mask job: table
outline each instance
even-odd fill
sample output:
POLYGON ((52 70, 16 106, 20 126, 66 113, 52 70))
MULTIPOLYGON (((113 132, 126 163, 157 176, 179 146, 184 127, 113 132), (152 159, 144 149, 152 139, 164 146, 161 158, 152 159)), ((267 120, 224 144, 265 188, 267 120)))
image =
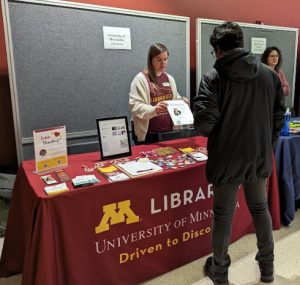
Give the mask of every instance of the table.
MULTIPOLYGON (((110 183, 96 173, 101 182, 92 186, 74 190, 69 183, 70 191, 56 196, 46 196, 43 190, 44 184, 34 171, 34 161, 23 161, 17 175, 11 202, 6 233, 0 265, 0 276, 8 276, 23 272, 21 285, 45 285, 120 284, 125 285, 138 283, 171 270, 201 257, 211 252, 210 240, 212 211, 212 189, 205 177, 205 161, 183 168, 169 170, 120 182, 110 183)), ((236 213, 233 222, 232 242, 253 231, 253 224, 244 199, 243 192, 239 191, 236 213)), ((141 151, 146 151, 160 146, 185 147, 206 146, 206 139, 201 137, 162 142, 157 145, 138 146, 133 147, 133 157, 138 156, 141 151)), ((270 209, 274 229, 280 228, 279 202, 276 171, 269 180, 267 187, 270 209)), ((69 167, 64 170, 72 177, 83 174, 81 165, 91 165, 100 158, 98 152, 69 156, 69 167)))
POLYGON ((295 216, 295 211, 300 205, 300 136, 291 134, 290 136, 280 136, 277 143, 275 150, 275 155, 277 168, 277 172, 279 188, 280 195, 281 217, 282 223, 287 226, 292 222, 295 216))

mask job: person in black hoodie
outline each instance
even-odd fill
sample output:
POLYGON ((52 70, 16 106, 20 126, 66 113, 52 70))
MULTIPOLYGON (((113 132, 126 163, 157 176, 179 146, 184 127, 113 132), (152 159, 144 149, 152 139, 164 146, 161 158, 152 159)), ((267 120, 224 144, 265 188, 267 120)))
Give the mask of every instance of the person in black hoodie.
POLYGON ((209 41, 217 58, 213 68, 203 76, 199 88, 198 94, 194 99, 194 125, 200 134, 208 137, 208 159, 206 169, 207 180, 213 184, 214 202, 213 206, 214 214, 212 225, 212 240, 213 256, 208 258, 205 265, 205 271, 215 284, 228 284, 228 269, 231 263, 228 250, 231 234, 232 220, 236 204, 236 196, 240 185, 242 183, 247 204, 252 217, 256 232, 258 251, 256 257, 261 273, 261 282, 272 282, 274 278, 273 274, 274 246, 272 231, 272 222, 268 208, 266 192, 266 178, 272 174, 272 152, 282 126, 285 112, 284 95, 278 75, 269 67, 243 48, 243 32, 238 24, 231 22, 226 22, 215 27, 209 41))

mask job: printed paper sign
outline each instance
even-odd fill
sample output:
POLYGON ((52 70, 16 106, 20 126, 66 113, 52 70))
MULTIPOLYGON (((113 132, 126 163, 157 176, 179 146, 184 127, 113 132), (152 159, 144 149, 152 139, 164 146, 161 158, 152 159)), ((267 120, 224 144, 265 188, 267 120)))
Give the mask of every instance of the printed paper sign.
POLYGON ((251 40, 251 53, 256 54, 261 54, 265 51, 266 47, 266 38, 256 38, 252 37, 251 40))
POLYGON ((68 162, 67 161, 67 154, 66 131, 65 126, 60 126, 62 127, 58 127, 33 131, 34 149, 35 154, 36 172, 46 172, 52 169, 58 168, 60 167, 67 166, 68 162))
POLYGON ((103 26, 104 45, 104 49, 114 49, 131 50, 131 40, 130 29, 128 28, 111 27, 103 26))

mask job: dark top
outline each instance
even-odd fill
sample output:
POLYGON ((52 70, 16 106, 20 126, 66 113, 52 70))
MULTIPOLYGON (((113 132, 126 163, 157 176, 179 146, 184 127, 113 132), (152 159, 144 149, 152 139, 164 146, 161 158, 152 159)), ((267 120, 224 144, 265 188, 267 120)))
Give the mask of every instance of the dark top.
POLYGON ((198 95, 194 99, 194 126, 203 135, 208 137, 208 158, 206 170, 208 181, 216 185, 236 182, 238 183, 255 181, 260 178, 265 178, 271 174, 272 166, 272 151, 283 123, 285 109, 284 102, 284 96, 279 77, 272 69, 261 63, 255 56, 243 49, 239 48, 230 51, 216 61, 214 68, 204 75, 200 84, 198 95))

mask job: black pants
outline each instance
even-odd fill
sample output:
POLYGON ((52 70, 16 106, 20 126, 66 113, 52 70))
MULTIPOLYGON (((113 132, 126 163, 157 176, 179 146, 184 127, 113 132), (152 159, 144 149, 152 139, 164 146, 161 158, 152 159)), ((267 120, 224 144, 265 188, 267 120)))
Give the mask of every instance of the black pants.
MULTIPOLYGON (((213 186, 214 199, 214 203, 213 207, 214 213, 212 228, 213 265, 215 272, 224 273, 228 268, 230 264, 230 259, 228 255, 228 251, 231 235, 232 221, 236 205, 236 195, 240 185, 237 183, 218 186, 213 186)), ((269 262, 274 260, 274 245, 272 231, 272 220, 268 208, 265 183, 265 179, 261 179, 257 181, 249 183, 242 183, 246 201, 254 223, 256 233, 258 252, 256 256, 256 260, 269 262)))

